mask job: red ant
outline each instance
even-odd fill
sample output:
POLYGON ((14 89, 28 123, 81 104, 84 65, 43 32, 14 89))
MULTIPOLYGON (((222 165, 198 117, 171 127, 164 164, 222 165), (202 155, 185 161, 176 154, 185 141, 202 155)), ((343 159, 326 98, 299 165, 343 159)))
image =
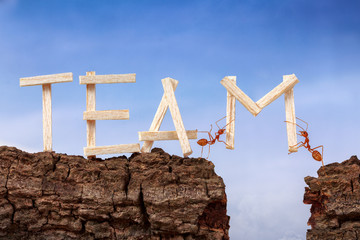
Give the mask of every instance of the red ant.
POLYGON ((203 151, 203 147, 207 145, 209 145, 209 149, 207 158, 205 159, 208 159, 210 152, 210 145, 216 144, 215 143, 217 139, 218 142, 222 142, 227 146, 226 142, 225 142, 219 139, 220 136, 225 133, 225 127, 232 122, 232 120, 222 128, 219 127, 217 123, 226 117, 226 116, 222 118, 215 122, 217 126, 219 129, 216 133, 215 131, 215 136, 214 138, 211 134, 212 128, 213 127, 211 123, 211 127, 210 131, 198 131, 208 133, 209 137, 209 140, 208 140, 204 138, 197 141, 197 142, 201 147, 202 145, 201 156, 202 158, 203 151))
MULTIPOLYGON (((304 147, 311 153, 314 160, 323 162, 322 163, 322 166, 324 166, 323 159, 323 145, 318 146, 314 148, 311 148, 309 144, 309 139, 307 130, 308 128, 308 123, 301 119, 297 117, 295 118, 305 123, 307 127, 306 126, 306 131, 304 128, 297 124, 295 124, 303 130, 296 134, 305 138, 305 140, 300 142, 297 144, 293 146, 290 147, 293 147, 298 146, 298 148, 303 147, 304 147), (322 149, 322 154, 320 154, 320 152, 314 149, 320 148, 321 147, 322 149)), ((289 154, 293 153, 291 152, 287 153, 289 154)), ((284 121, 287 122, 289 121, 284 121)))

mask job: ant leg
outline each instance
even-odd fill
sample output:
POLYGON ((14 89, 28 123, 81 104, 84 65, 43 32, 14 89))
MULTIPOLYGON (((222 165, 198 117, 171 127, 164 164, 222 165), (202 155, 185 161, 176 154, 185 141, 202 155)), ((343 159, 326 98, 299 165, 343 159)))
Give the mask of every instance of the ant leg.
POLYGON ((203 152, 203 147, 205 146, 202 146, 201 154, 201 158, 202 158, 203 152))
POLYGON ((302 141, 300 142, 299 142, 295 145, 289 146, 291 147, 295 147, 300 144, 302 145, 298 146, 298 148, 303 146, 306 144, 302 141))
POLYGON ((319 145, 321 146, 318 146, 312 149, 313 150, 321 147, 323 150, 323 145, 319 145))
POLYGON ((208 131, 209 139, 211 142, 213 138, 212 136, 211 133, 213 127, 211 123, 211 127, 209 133, 208 131))
POLYGON ((210 143, 209 146, 208 155, 206 159, 208 159, 210 154, 210 143))
POLYGON ((209 141, 212 141, 213 139, 213 138, 210 132, 208 131, 199 131, 197 132, 208 133, 209 137, 209 141))
MULTIPOLYGON (((293 147, 297 147, 297 149, 301 147, 305 146, 305 143, 301 141, 302 142, 300 142, 295 145, 289 146, 292 148, 293 147)), ((292 152, 287 153, 290 154, 294 152, 292 152)))
POLYGON ((218 141, 218 142, 222 142, 223 143, 227 146, 229 146, 225 141, 219 140, 218 141))
POLYGON ((308 127, 308 123, 305 121, 297 117, 296 116, 297 119, 305 123, 306 125, 306 130, 304 131, 307 131, 308 127))

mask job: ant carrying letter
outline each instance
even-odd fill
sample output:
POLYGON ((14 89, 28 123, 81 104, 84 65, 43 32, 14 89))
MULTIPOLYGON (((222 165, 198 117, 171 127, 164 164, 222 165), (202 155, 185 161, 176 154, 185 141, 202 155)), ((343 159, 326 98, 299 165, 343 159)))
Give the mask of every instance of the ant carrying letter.
MULTIPOLYGON (((298 146, 298 148, 303 147, 307 149, 312 155, 313 159, 317 161, 321 161, 322 162, 322 166, 324 166, 323 159, 323 145, 318 146, 314 148, 311 148, 309 144, 309 139, 307 130, 308 128, 308 123, 301 119, 297 117, 295 118, 306 124, 306 130, 302 127, 300 125, 296 124, 296 125, 303 130, 296 134, 305 138, 305 139, 297 144, 293 146, 290 147, 293 147, 298 146), (322 153, 320 155, 320 152, 316 150, 314 150, 318 148, 320 148, 322 149, 322 153)), ((289 154, 293 153, 291 152, 287 153, 289 154)), ((287 122, 289 121, 284 121, 287 122)))
POLYGON ((208 155, 206 159, 208 159, 210 152, 210 145, 211 145, 215 144, 216 140, 219 142, 223 142, 224 144, 228 146, 225 142, 219 139, 221 135, 223 135, 225 132, 225 127, 233 121, 234 120, 232 120, 222 128, 221 129, 217 123, 226 117, 226 116, 222 118, 215 122, 216 124, 219 129, 216 133, 215 131, 215 137, 213 137, 211 133, 212 129, 212 123, 210 131, 198 131, 201 132, 208 133, 209 137, 209 140, 203 138, 197 141, 197 142, 201 147, 202 145, 201 156, 202 158, 203 151, 203 147, 207 145, 209 145, 208 155))

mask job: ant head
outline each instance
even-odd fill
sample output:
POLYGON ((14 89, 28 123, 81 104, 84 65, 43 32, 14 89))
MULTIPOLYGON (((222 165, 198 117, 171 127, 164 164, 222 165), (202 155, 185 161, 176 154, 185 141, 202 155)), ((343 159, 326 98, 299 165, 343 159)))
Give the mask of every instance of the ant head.
POLYGON ((308 135, 307 131, 300 131, 301 135, 304 137, 308 137, 308 135))
POLYGON ((224 134, 225 130, 226 129, 219 129, 218 133, 220 134, 218 135, 224 134))

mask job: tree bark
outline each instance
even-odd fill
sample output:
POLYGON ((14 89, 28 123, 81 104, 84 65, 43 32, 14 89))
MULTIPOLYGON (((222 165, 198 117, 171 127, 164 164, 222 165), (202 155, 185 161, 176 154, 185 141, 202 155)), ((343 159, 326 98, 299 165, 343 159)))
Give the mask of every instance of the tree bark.
POLYGON ((229 218, 226 214, 226 202, 225 186, 221 177, 217 176, 211 162, 201 158, 183 158, 176 156, 171 156, 160 149, 153 149, 152 153, 133 154, 129 159, 124 156, 103 160, 99 159, 89 160, 79 156, 70 156, 53 152, 27 153, 12 147, 2 146, 0 150, 0 239, 228 239, 229 218))
POLYGON ((349 160, 347 160, 342 163, 333 163, 321 168, 318 172, 318 178, 312 177, 306 177, 305 181, 309 187, 305 187, 304 204, 311 204, 311 216, 308 222, 311 228, 307 233, 307 240, 339 239, 344 240, 352 240, 360 238, 360 161, 356 156, 352 156, 349 160))

